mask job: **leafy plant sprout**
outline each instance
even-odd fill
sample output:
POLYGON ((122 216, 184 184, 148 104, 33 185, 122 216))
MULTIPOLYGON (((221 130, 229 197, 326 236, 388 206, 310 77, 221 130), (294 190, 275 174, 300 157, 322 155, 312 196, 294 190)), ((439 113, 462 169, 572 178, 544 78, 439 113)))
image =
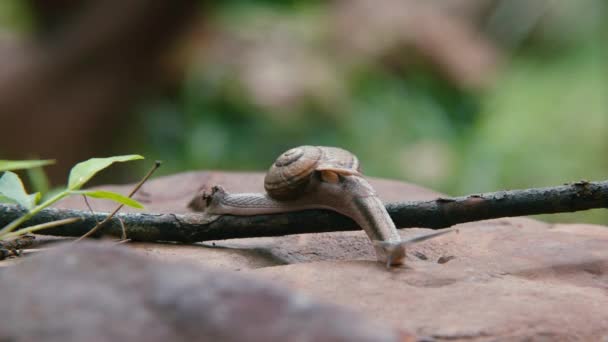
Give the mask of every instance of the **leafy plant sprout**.
MULTIPOLYGON (((13 170, 30 169, 52 164, 54 160, 28 160, 18 161, 0 160, 0 172, 5 172, 0 179, 0 202, 16 204, 28 210, 26 214, 14 220, 0 230, 0 241, 27 233, 75 222, 82 219, 77 217, 53 221, 19 230, 17 228, 45 208, 68 196, 79 195, 115 201, 120 204, 136 208, 143 209, 143 205, 134 199, 114 192, 102 190, 81 190, 84 185, 100 171, 117 162, 125 162, 144 159, 141 155, 123 155, 105 158, 93 158, 76 164, 70 171, 66 188, 56 193, 39 204, 42 195, 38 192, 28 195, 21 179, 13 170)), ((159 166, 158 162, 153 170, 159 166)), ((151 174, 150 172, 144 180, 151 174)))

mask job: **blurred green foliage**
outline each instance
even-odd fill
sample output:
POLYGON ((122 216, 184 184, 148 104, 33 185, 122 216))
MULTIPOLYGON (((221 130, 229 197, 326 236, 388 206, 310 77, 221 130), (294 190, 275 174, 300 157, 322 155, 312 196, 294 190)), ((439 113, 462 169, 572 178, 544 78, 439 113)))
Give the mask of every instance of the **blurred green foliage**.
MULTIPOLYGON (((306 100, 278 113, 268 114, 274 109, 262 108, 237 86, 239 80, 216 71, 217 65, 195 65, 176 99, 155 103, 144 109, 149 155, 170 161, 164 173, 189 169, 265 170, 281 151, 300 144, 337 145, 353 151, 359 156, 367 175, 400 179, 431 187, 454 195, 504 189, 549 186, 582 179, 599 180, 608 178, 608 98, 608 61, 605 41, 608 18, 604 6, 596 3, 601 9, 593 12, 593 17, 560 18, 531 38, 525 37, 520 45, 506 52, 508 58, 492 87, 483 91, 464 91, 444 80, 426 67, 417 67, 404 74, 373 65, 338 72, 344 87, 342 96, 328 106, 306 100)), ((260 20, 259 12, 309 23, 312 32, 323 22, 324 3, 315 2, 304 11, 298 6, 274 6, 268 1, 232 2, 220 11, 221 25, 246 30, 251 21, 260 20)), ((545 217, 550 220, 608 223, 608 216, 604 209, 591 212, 545 217)))
POLYGON ((32 27, 32 19, 26 1, 16 0, 4 0, 0 2, 0 34, 2 34, 2 30, 9 30, 13 33, 18 32, 24 32, 29 31, 32 27))
MULTIPOLYGON (((304 144, 341 146, 354 152, 360 157, 365 173, 371 176, 395 178, 423 185, 454 195, 507 189, 556 185, 581 179, 596 180, 608 179, 608 48, 606 42, 608 27, 608 7, 603 0, 567 1, 552 2, 559 7, 552 16, 540 18, 523 33, 516 19, 497 32, 503 33, 514 28, 508 44, 493 38, 503 56, 498 75, 488 88, 473 90, 455 84, 424 63, 412 63, 403 68, 392 66, 384 60, 344 61, 336 50, 334 41, 327 39, 332 2, 314 1, 233 1, 222 2, 204 15, 215 41, 235 37, 227 46, 262 46, 253 54, 238 48, 218 58, 208 53, 214 44, 201 43, 203 55, 195 55, 187 66, 184 80, 173 94, 148 101, 139 108, 142 128, 135 133, 143 135, 141 152, 149 158, 165 160, 161 174, 196 169, 265 170, 279 153, 293 146, 304 144), (270 91, 250 73, 268 66, 263 62, 281 53, 283 58, 276 58, 277 69, 269 69, 270 91), (250 58, 254 66, 242 66, 250 58), (278 92, 279 104, 271 102, 278 92)), ((545 217, 550 220, 608 223, 606 209, 591 212, 545 217)), ((0 9, 0 18, 16 10, 5 1, 0 9)), ((526 6, 526 1, 511 2, 526 6)))

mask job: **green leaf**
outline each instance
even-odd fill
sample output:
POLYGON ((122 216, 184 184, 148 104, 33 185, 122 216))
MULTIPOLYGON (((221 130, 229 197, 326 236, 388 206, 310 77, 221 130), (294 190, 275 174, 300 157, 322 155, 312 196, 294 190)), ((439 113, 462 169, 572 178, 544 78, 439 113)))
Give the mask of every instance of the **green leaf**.
POLYGON ((6 197, 0 193, 0 203, 19 204, 17 202, 10 198, 6 197))
POLYGON ((18 175, 10 171, 6 171, 0 179, 0 197, 5 201, 13 202, 20 205, 25 208, 32 209, 40 198, 40 193, 31 194, 27 194, 22 182, 18 176, 18 175))
POLYGON ((47 165, 56 163, 54 160, 26 160, 18 161, 4 160, 0 160, 0 171, 6 171, 24 169, 28 169, 47 165))
POLYGON ((116 162, 123 162, 142 159, 145 157, 138 155, 126 155, 122 156, 118 156, 106 158, 92 158, 86 161, 79 163, 72 168, 69 176, 68 185, 68 189, 73 190, 77 190, 79 189, 98 172, 106 168, 116 162))
POLYGON ((143 209, 144 207, 142 204, 135 200, 117 193, 109 191, 99 190, 84 190, 80 191, 70 191, 70 194, 77 194, 84 195, 95 198, 106 199, 114 201, 134 208, 143 209))
POLYGON ((26 170, 26 173, 30 182, 31 186, 30 190, 38 192, 44 194, 48 193, 49 189, 49 180, 43 168, 41 167, 37 167, 26 170))

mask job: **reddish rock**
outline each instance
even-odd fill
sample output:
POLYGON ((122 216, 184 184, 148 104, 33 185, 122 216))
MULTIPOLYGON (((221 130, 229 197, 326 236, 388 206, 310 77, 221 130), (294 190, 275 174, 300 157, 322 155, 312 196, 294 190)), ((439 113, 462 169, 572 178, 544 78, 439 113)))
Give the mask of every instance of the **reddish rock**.
MULTIPOLYGON (((313 295, 326 301, 346 306, 370 318, 382 320, 395 327, 438 340, 539 340, 608 340, 608 227, 582 224, 552 225, 526 218, 505 218, 458 225, 459 233, 447 235, 415 245, 409 251, 407 263, 404 267, 389 270, 375 261, 372 248, 363 232, 345 232, 299 235, 271 238, 240 239, 210 242, 186 246, 167 244, 138 243, 130 245, 141 254, 159 259, 187 260, 222 269, 243 270, 250 276, 269 280, 313 295)), ((200 189, 220 184, 230 191, 262 191, 262 175, 233 173, 188 173, 157 179, 147 184, 138 199, 146 201, 149 211, 184 212, 188 202, 200 189)), ((371 179, 384 201, 433 199, 441 194, 404 183, 371 179)), ((407 229, 400 232, 404 237, 428 233, 426 229, 407 229)), ((83 208, 79 198, 74 198, 59 205, 70 207, 83 208)), ((95 201, 94 208, 107 210, 112 207, 95 201)), ((114 187, 123 192, 129 191, 124 187, 114 187)))
POLYGON ((0 273, 0 291, 3 295, 0 309, 0 341, 17 341, 219 341, 400 341, 413 340, 411 335, 396 330, 385 324, 378 324, 336 306, 320 303, 307 296, 256 280, 227 272, 215 271, 185 263, 180 264, 155 261, 132 253, 126 248, 85 242, 35 257, 0 273))

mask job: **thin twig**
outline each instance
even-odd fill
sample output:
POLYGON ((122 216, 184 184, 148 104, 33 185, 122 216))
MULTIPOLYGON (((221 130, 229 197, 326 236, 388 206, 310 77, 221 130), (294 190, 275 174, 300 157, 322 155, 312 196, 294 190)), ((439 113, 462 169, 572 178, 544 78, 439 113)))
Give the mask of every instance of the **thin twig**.
MULTIPOLYGON (((80 237, 74 242, 80 241, 92 235, 96 232, 112 219, 125 204, 120 204, 115 210, 102 221, 98 223, 91 229, 86 233, 80 237)), ((127 197, 131 198, 162 164, 163 162, 156 160, 152 168, 148 172, 136 185, 133 190, 129 193, 127 197)))
POLYGON ((21 252, 23 256, 29 255, 30 254, 34 254, 42 252, 46 252, 52 250, 52 248, 48 248, 48 247, 46 248, 37 248, 23 249, 21 252))
MULTIPOLYGON (((413 227, 444 228, 460 223, 494 218, 576 211, 608 207, 608 181, 596 182, 581 182, 555 187, 505 191, 451 198, 439 198, 435 200, 393 203, 385 206, 398 227, 403 228, 413 227)), ((304 211, 270 215, 244 216, 208 216, 203 213, 177 214, 122 213, 108 220, 108 224, 103 230, 104 234, 120 236, 122 231, 118 218, 122 219, 129 238, 135 241, 168 241, 193 242, 237 238, 270 236, 337 231, 358 230, 358 226, 349 218, 327 210, 308 210, 304 211)), ((26 223, 32 225, 68 217, 83 216, 84 221, 42 231, 43 234, 66 236, 79 236, 88 231, 97 218, 105 218, 105 212, 92 215, 85 211, 49 208, 42 211, 26 223)), ((0 204, 0 225, 24 214, 24 209, 16 205, 0 204)))
MULTIPOLYGON (((93 214, 94 214, 94 212, 88 200, 87 196, 83 194, 82 196, 86 205, 89 210, 90 213, 93 214)), ((99 224, 98 220, 97 223, 98 224, 99 224)))
POLYGON ((126 230, 124 224, 123 220, 120 218, 118 218, 119 224, 120 222, 121 232, 122 230, 121 240, 126 240, 127 238, 126 230))

